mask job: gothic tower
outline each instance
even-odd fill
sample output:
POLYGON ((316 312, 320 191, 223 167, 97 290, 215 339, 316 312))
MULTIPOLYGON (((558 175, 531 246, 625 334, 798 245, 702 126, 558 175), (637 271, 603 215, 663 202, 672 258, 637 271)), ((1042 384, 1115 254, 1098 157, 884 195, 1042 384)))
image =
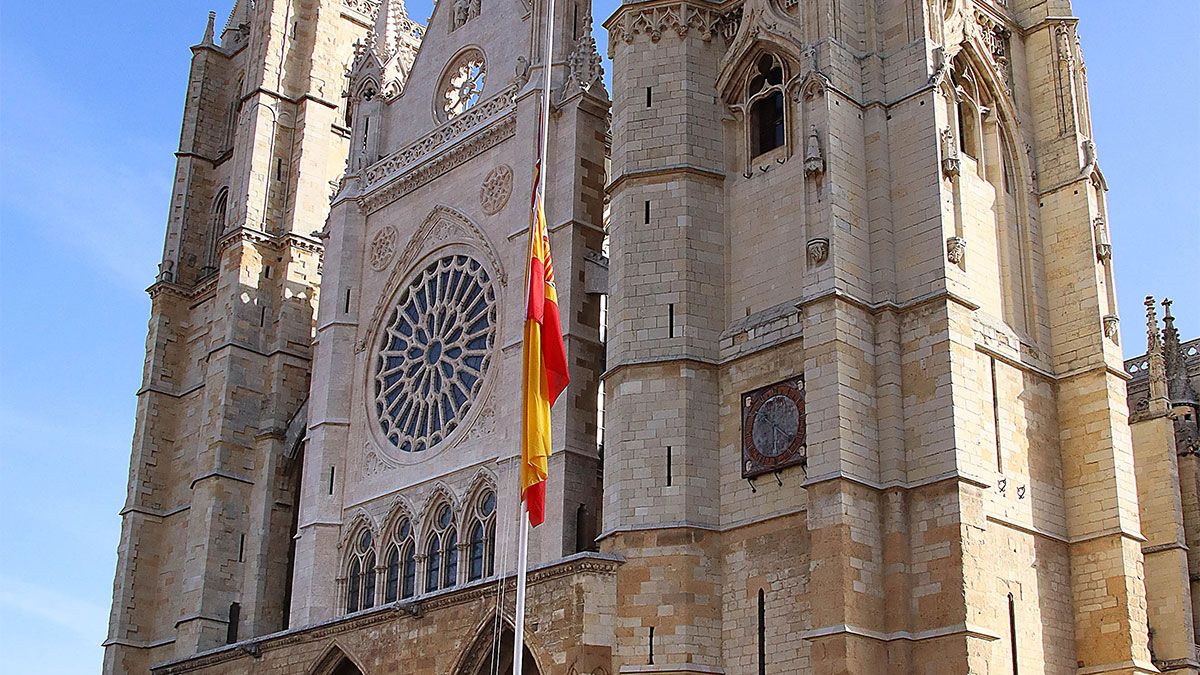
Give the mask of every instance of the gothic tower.
POLYGON ((657 672, 939 672, 1126 673, 1151 672, 1138 498, 1127 414, 1102 173, 1092 138, 1085 63, 1068 0, 746 0, 740 3, 650 1, 624 3, 606 23, 614 65, 610 306, 602 550, 620 553, 612 671, 650 662, 657 672))
POLYGON ((158 279, 149 289, 152 305, 142 389, 138 393, 137 418, 104 666, 106 673, 147 672, 152 664, 287 627, 293 526, 299 469, 286 438, 289 424, 307 397, 323 244, 316 237, 328 210, 329 182, 342 172, 348 147, 342 88, 354 41, 371 27, 370 1, 339 5, 295 0, 237 0, 217 44, 213 13, 201 42, 194 47, 165 246, 158 279))

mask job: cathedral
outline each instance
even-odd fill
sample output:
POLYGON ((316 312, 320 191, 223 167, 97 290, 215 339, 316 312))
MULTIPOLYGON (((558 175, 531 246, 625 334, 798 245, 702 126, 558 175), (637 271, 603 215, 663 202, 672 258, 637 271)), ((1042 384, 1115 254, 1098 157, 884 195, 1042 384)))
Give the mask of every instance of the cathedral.
POLYGON ((109 674, 483 675, 513 672, 515 630, 522 632, 525 675, 1135 674, 1200 672, 1200 341, 1181 340, 1168 301, 1146 300, 1144 356, 1123 362, 1121 339, 1141 341, 1142 320, 1118 320, 1104 176, 1093 136, 1079 23, 1068 0, 626 0, 604 21, 613 68, 610 93, 593 36, 592 0, 439 0, 425 26, 409 18, 403 0, 238 0, 223 24, 213 13, 193 54, 162 261, 149 292, 152 302, 104 664, 109 674), (546 522, 530 533, 527 618, 514 626, 524 285, 535 165, 545 149, 546 206, 571 383, 554 407, 546 522), (545 97, 551 109, 544 149, 539 134, 545 97))

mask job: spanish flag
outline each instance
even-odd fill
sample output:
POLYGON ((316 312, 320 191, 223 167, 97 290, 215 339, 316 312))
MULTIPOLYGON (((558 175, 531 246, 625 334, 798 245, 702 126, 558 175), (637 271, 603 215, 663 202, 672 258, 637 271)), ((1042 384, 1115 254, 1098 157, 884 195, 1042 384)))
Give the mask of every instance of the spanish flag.
POLYGON ((545 484, 548 473, 548 459, 551 452, 551 407, 568 384, 569 378, 555 285, 543 200, 540 162, 535 171, 531 216, 529 256, 526 276, 527 298, 527 312, 524 326, 522 424, 522 499, 526 501, 531 526, 542 524, 545 517, 545 484))

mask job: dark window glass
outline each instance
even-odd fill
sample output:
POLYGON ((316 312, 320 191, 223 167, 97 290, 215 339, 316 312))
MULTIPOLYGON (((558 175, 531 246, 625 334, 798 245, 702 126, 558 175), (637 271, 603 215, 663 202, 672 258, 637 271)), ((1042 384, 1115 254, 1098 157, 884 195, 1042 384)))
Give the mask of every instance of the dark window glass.
POLYGON ((493 522, 487 527, 486 542, 487 553, 486 556, 486 573, 489 577, 495 574, 495 526, 493 522))
POLYGON ((754 102, 751 107, 752 133, 752 155, 757 156, 782 146, 784 142, 784 122, 783 107, 784 103, 782 94, 776 91, 761 99, 754 102))
POLYGON ((469 580, 476 580, 482 578, 484 570, 485 556, 485 544, 484 528, 482 523, 476 523, 472 528, 470 535, 469 564, 469 580))
POLYGON ((447 536, 447 544, 445 552, 446 560, 445 571, 443 581, 443 587, 449 588, 456 584, 458 558, 457 543, 458 543, 456 531, 452 528, 447 536))
POLYGON ((415 592, 416 565, 414 545, 410 544, 405 547, 404 560, 404 568, 402 597, 409 598, 413 596, 415 592))
POLYGON ((364 560, 364 568, 363 572, 364 582, 362 605, 363 609, 371 608, 374 604, 376 584, 376 572, 375 568, 376 558, 374 553, 369 553, 364 560))
POLYGON ((385 602, 393 602, 398 599, 400 564, 400 558, 399 549, 394 546, 389 551, 387 562, 387 567, 385 589, 385 602))
POLYGON ((360 606, 359 601, 361 577, 360 562, 356 559, 351 562, 348 580, 347 605, 347 613, 352 613, 358 611, 360 606))
POLYGON ((431 592, 437 590, 439 586, 441 566, 441 557, 442 557, 439 537, 435 535, 429 542, 427 553, 426 591, 431 592))

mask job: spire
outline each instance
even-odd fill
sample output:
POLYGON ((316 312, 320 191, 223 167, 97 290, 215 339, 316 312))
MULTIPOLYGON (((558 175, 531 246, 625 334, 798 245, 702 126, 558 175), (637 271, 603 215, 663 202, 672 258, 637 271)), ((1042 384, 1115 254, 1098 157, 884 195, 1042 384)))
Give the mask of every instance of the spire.
POLYGON ((1168 395, 1172 406, 1185 405, 1196 405, 1198 400, 1197 395, 1188 379, 1184 356, 1179 337, 1179 333, 1174 324, 1174 318, 1171 312, 1173 301, 1165 298, 1162 303, 1165 311, 1163 337, 1163 345, 1165 365, 1165 375, 1168 385, 1168 395))
POLYGON ((222 46, 228 46, 240 40, 242 36, 248 34, 248 30, 252 20, 253 0, 236 0, 235 4, 226 23, 221 35, 222 46))
POLYGON ((367 35, 365 49, 357 53, 351 73, 359 73, 368 53, 373 53, 381 65, 383 82, 381 84, 383 97, 389 100, 398 95, 403 88, 424 34, 424 28, 409 18, 403 0, 383 0, 376 18, 374 27, 367 35))
POLYGON ((211 10, 208 14, 207 25, 202 39, 201 46, 215 46, 214 38, 215 36, 215 26, 216 12, 211 10))
POLYGON ((1166 414, 1168 410, 1167 391, 1167 379, 1165 369, 1162 343, 1160 337, 1154 296, 1146 296, 1144 303, 1146 308, 1147 324, 1147 356, 1149 363, 1149 385, 1150 389, 1149 414, 1156 416, 1166 414))
POLYGON ((403 0, 382 0, 372 34, 377 52, 382 60, 386 61, 397 49, 399 23, 407 19, 407 13, 403 0))

